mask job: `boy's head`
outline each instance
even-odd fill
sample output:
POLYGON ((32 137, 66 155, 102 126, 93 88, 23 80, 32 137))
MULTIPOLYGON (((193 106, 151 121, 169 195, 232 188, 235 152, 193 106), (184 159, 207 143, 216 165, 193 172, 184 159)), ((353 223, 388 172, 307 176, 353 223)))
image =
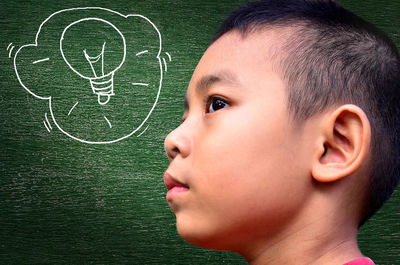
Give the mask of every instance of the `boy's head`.
POLYGON ((270 29, 285 29, 291 32, 280 46, 281 50, 275 54, 273 62, 285 82, 288 95, 288 109, 293 120, 300 124, 312 116, 332 107, 348 103, 357 105, 366 113, 372 128, 372 163, 370 183, 363 222, 373 214, 390 196, 399 180, 400 170, 400 148, 399 144, 400 114, 400 61, 396 46, 388 37, 377 28, 343 8, 335 1, 328 0, 323 1, 309 0, 275 1, 252 2, 232 13, 224 22, 215 36, 214 41, 226 33, 234 30, 240 32, 244 38, 254 32, 270 29))
POLYGON ((268 241, 280 240, 284 236, 300 229, 308 223, 340 224, 344 233, 354 233, 351 227, 356 227, 374 213, 390 195, 398 182, 399 162, 400 91, 399 87, 400 65, 396 47, 383 33, 331 1, 267 1, 251 3, 234 12, 223 24, 195 70, 186 95, 183 123, 167 137, 165 144, 171 163, 164 178, 168 189, 167 199, 177 218, 178 233, 189 242, 206 247, 256 253, 268 241))
POLYGON ((288 95, 288 110, 294 121, 300 124, 312 116, 334 106, 350 103, 359 106, 367 115, 372 128, 372 169, 364 221, 374 213, 390 196, 399 180, 400 154, 399 138, 400 120, 400 84, 398 80, 400 76, 400 63, 396 46, 386 35, 372 25, 346 10, 334 1, 266 1, 251 3, 234 12, 224 22, 214 38, 216 40, 229 31, 236 30, 244 37, 256 31, 271 28, 293 30, 281 45, 282 50, 275 55, 274 63, 285 82, 288 95))

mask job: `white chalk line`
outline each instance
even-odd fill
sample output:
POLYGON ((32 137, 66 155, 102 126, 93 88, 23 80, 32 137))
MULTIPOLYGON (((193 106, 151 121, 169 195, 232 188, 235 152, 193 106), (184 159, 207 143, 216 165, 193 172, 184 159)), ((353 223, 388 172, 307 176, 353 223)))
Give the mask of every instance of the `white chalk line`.
POLYGON ((164 57, 162 58, 164 63, 165 68, 165 72, 167 72, 167 64, 165 58, 164 57))
POLYGON ((169 59, 169 61, 172 61, 171 55, 167 52, 165 52, 167 55, 169 59))
POLYGON ((11 48, 9 52, 9 58, 11 58, 11 55, 13 50, 15 46, 11 47, 11 48))
POLYGON ((132 85, 144 86, 148 86, 150 84, 144 83, 132 83, 132 85))
POLYGON ((10 43, 7 47, 7 51, 10 47, 11 45, 12 47, 12 43, 10 43))
POLYGON ((139 56, 143 54, 148 53, 148 50, 146 50, 136 53, 136 56, 139 56))
POLYGON ((43 121, 43 123, 45 126, 48 132, 50 132, 50 130, 47 125, 45 121, 43 121))
POLYGON ((107 42, 104 42, 102 48, 102 53, 101 51, 102 57, 101 55, 102 62, 101 67, 102 65, 102 74, 104 77, 104 51, 106 43, 107 42))
POLYGON ((148 129, 149 125, 144 129, 145 130, 141 132, 137 137, 141 136, 144 132, 148 129))
POLYGON ((104 118, 108 124, 111 129, 112 127, 112 126, 110 122, 105 115, 104 118))
POLYGON ((79 102, 76 102, 73 106, 68 113, 68 116, 71 114, 72 110, 76 107, 79 102))
POLYGON ((43 59, 37 60, 33 62, 32 63, 32 64, 36 64, 42 62, 50 60, 50 58, 45 58, 43 59))
POLYGON ((52 127, 47 117, 47 112, 45 113, 45 117, 47 124, 48 124, 50 129, 52 130, 52 127))

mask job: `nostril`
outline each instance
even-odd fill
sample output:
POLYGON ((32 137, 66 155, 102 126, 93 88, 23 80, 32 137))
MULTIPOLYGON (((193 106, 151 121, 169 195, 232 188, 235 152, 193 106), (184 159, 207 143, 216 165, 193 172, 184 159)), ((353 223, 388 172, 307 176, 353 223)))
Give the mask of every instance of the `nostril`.
POLYGON ((170 161, 172 161, 175 157, 179 155, 183 157, 185 157, 189 155, 190 151, 190 140, 188 137, 187 131, 183 130, 183 127, 180 126, 170 133, 167 136, 164 142, 164 144, 165 150, 170 161))
POLYGON ((172 149, 171 152, 168 152, 168 156, 170 160, 174 159, 179 152, 181 152, 178 150, 180 149, 176 147, 172 149))
POLYGON ((166 153, 169 160, 172 161, 180 151, 179 152, 179 148, 176 147, 170 150, 166 149, 166 153))

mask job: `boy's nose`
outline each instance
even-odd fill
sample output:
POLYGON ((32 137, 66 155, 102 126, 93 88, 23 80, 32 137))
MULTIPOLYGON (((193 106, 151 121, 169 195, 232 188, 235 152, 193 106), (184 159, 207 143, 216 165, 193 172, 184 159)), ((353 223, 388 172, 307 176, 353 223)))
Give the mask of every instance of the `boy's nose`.
POLYGON ((183 158, 187 157, 190 154, 191 150, 191 144, 190 140, 187 136, 184 131, 183 124, 180 125, 180 126, 168 134, 165 140, 164 145, 168 158, 171 162, 176 156, 180 155, 183 158))

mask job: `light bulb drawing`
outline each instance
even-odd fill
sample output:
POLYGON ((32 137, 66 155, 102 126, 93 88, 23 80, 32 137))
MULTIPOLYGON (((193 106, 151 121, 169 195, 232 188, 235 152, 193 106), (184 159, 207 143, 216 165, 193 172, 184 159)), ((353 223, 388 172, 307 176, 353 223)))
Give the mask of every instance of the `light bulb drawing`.
MULTIPOLYGON (((156 25, 145 16, 138 14, 125 15, 107 8, 95 7, 81 7, 61 10, 52 14, 39 25, 34 42, 21 46, 14 55, 14 69, 19 82, 26 91, 38 99, 48 101, 49 117, 45 116, 44 126, 49 133, 54 127, 71 139, 88 144, 109 144, 118 142, 135 134, 139 137, 149 130, 148 121, 159 100, 163 81, 164 72, 167 72, 167 61, 162 56, 166 54, 171 62, 170 54, 162 51, 162 37, 156 25)), ((7 48, 12 52, 12 42, 7 48)))
POLYGON ((114 74, 124 63, 126 55, 126 42, 124 36, 114 25, 107 21, 100 18, 84 18, 72 23, 65 28, 60 39, 60 51, 63 58, 67 65, 77 74, 81 77, 89 80, 92 92, 97 95, 97 100, 100 105, 105 105, 110 101, 110 97, 115 95, 114 90, 114 74), (113 60, 105 66, 105 52, 107 48, 114 49, 113 54, 115 58, 116 54, 120 59, 117 63, 113 60), (85 32, 90 33, 91 37, 86 39, 81 36, 85 32), (89 49, 93 52, 100 51, 98 54, 93 56, 89 55, 89 49), (93 28, 97 30, 93 34, 93 28))
POLYGON ((115 95, 113 91, 113 71, 107 75, 104 74, 104 49, 107 42, 104 42, 101 53, 95 57, 91 57, 87 54, 86 49, 83 52, 85 57, 90 65, 91 68, 95 77, 90 79, 90 82, 93 93, 98 95, 98 103, 102 105, 107 104, 111 96, 115 95), (98 70, 96 71, 94 66, 100 64, 101 69, 99 75, 98 70))

